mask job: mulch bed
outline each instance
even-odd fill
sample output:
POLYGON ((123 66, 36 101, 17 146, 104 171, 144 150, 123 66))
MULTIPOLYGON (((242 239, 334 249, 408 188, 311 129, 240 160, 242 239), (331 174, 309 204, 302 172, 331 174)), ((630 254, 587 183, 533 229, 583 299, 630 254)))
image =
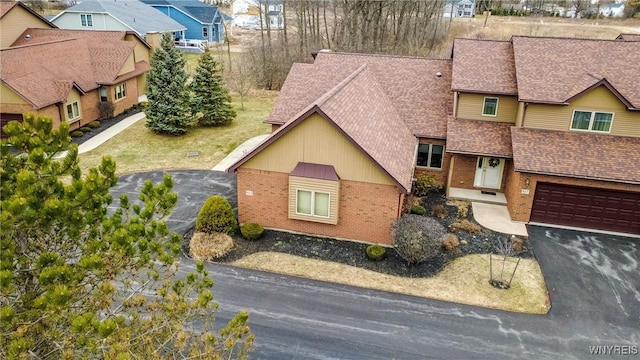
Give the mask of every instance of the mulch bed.
MULTIPOLYGON (((265 230, 264 235, 257 241, 248 241, 240 237, 234 237, 235 248, 227 255, 215 261, 223 263, 229 263, 254 253, 267 251, 284 253, 309 258, 336 262, 387 274, 409 277, 426 277, 435 275, 455 258, 469 254, 498 253, 498 247, 501 241, 508 241, 510 236, 485 229, 481 233, 473 234, 461 230, 456 233, 460 241, 465 240, 466 244, 461 243, 457 251, 451 252, 442 251, 439 255, 419 264, 410 265, 398 255, 394 249, 388 247, 386 257, 380 261, 372 261, 367 258, 366 251, 368 244, 302 235, 270 230, 265 230)), ((457 220, 457 206, 446 205, 446 196, 440 191, 431 191, 429 195, 421 198, 421 202, 426 209, 428 214, 431 207, 438 204, 445 206, 448 211, 448 215, 445 219, 435 218, 446 228, 457 220)), ((525 243, 525 250, 516 255, 523 258, 534 257, 527 240, 525 243)), ((184 235, 183 248, 185 255, 189 253, 188 244, 194 230, 184 235)), ((467 219, 473 219, 471 206, 467 219)))
POLYGON ((107 119, 99 120, 101 126, 97 128, 93 129, 89 132, 85 133, 82 137, 72 138, 72 143, 75 143, 79 145, 87 141, 93 137, 113 126, 122 120, 130 116, 143 111, 145 109, 140 105, 135 105, 117 116, 107 119))

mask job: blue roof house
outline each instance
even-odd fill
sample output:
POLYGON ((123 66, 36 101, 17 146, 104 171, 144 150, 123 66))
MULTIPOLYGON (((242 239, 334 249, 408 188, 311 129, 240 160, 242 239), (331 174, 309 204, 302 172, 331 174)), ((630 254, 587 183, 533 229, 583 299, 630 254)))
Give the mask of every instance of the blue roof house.
POLYGON ((197 0, 140 0, 143 2, 155 8, 184 26, 186 30, 183 37, 188 40, 205 40, 209 42, 220 42, 224 40, 224 19, 222 14, 217 7, 206 4, 197 0))

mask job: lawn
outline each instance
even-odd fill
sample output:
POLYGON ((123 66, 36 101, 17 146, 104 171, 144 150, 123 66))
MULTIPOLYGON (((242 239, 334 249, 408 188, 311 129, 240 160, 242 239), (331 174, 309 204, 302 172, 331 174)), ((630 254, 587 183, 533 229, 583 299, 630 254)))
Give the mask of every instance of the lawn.
POLYGON ((179 137, 155 134, 146 128, 144 119, 138 122, 94 150, 80 155, 80 164, 84 173, 89 168, 98 166, 102 157, 108 155, 116 161, 118 174, 156 170, 187 169, 211 169, 230 152, 241 143, 250 138, 259 135, 269 133, 271 129, 269 125, 263 123, 273 105, 278 92, 260 91, 254 91, 245 100, 245 109, 241 111, 239 97, 233 96, 232 104, 238 113, 237 117, 230 126, 209 128, 194 128, 187 134, 179 137))

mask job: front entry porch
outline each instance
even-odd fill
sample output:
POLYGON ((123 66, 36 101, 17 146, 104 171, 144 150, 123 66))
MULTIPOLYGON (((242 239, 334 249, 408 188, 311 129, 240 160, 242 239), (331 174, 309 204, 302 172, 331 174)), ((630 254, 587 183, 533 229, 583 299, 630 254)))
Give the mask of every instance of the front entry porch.
POLYGON ((447 198, 450 199, 465 200, 473 202, 480 202, 492 204, 504 205, 508 204, 505 196, 503 193, 495 191, 496 192, 483 191, 476 189, 469 189, 450 187, 447 191, 447 198))

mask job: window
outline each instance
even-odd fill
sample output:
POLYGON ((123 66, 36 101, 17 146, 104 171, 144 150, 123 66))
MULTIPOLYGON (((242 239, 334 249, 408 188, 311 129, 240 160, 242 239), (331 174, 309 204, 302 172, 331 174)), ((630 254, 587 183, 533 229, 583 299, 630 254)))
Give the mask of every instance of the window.
POLYGON ((576 110, 573 114, 573 117, 571 125, 571 130, 578 130, 602 132, 609 132, 611 128, 611 125, 613 117, 613 113, 598 112, 586 111, 580 111, 576 110))
POLYGON ((301 190, 297 190, 296 211, 298 214, 329 218, 329 208, 330 198, 329 193, 301 190))
POLYGON ((485 116, 497 116, 498 98, 485 97, 484 99, 482 115, 485 116))
POLYGON ((66 105, 67 117, 68 122, 73 122, 79 119, 80 115, 78 102, 77 101, 66 105))
POLYGON ((419 144, 418 147, 417 160, 416 165, 422 167, 441 169, 443 160, 444 149, 444 145, 423 144, 419 144))
POLYGON ((124 84, 117 85, 115 88, 115 99, 118 100, 122 99, 122 98, 126 97, 126 84, 122 83, 124 84))
POLYGON ((80 15, 81 19, 81 25, 84 27, 93 27, 92 16, 91 14, 82 14, 80 15))
POLYGON ((203 27, 202 30, 202 35, 204 39, 208 39, 208 29, 207 27, 203 27))

